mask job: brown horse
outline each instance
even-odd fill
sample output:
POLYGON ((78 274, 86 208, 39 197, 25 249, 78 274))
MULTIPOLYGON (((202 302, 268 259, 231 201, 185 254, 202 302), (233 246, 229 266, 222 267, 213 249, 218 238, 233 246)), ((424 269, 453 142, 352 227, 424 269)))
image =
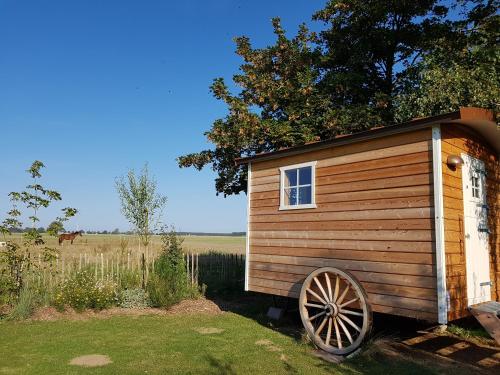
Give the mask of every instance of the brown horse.
POLYGON ((59 245, 61 245, 62 244, 64 240, 70 240, 72 245, 74 240, 78 235, 81 236, 82 236, 83 231, 75 231, 77 232, 67 233, 66 233, 59 235, 59 245))

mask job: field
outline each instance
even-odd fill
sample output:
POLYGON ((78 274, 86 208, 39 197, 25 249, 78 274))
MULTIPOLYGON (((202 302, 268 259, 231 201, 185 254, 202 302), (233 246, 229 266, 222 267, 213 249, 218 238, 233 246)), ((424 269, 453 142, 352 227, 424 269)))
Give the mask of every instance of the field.
MULTIPOLYGON (((85 234, 81 237, 76 238, 73 245, 66 241, 60 247, 56 238, 44 234, 43 237, 47 245, 59 249, 62 257, 73 257, 81 254, 96 255, 102 253, 142 253, 145 249, 141 247, 137 236, 133 235, 123 235, 85 234)), ((213 251, 226 253, 245 254, 245 236, 194 236, 183 236, 183 248, 186 253, 203 253, 213 251)), ((153 236, 148 251, 155 254, 160 251, 161 244, 161 240, 160 236, 153 236)), ((18 242, 21 238, 21 234, 14 234, 11 238, 18 242)))
POLYGON ((237 314, 228 312, 220 315, 148 316, 133 317, 119 316, 106 319, 93 319, 81 321, 60 320, 51 322, 0 322, 2 337, 0 341, 0 374, 135 374, 139 373, 156 374, 316 374, 435 374, 440 372, 434 364, 429 364, 433 369, 408 358, 383 355, 361 355, 340 365, 329 364, 311 355, 312 348, 294 337, 269 328, 256 320, 237 314), (96 354, 109 356, 112 363, 100 368, 83 368, 68 364, 74 357, 96 354))

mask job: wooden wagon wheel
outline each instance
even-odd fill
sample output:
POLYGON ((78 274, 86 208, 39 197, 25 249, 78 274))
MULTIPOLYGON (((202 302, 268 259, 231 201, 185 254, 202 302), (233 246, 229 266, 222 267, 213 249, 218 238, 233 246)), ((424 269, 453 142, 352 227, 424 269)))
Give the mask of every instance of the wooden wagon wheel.
POLYGON ((315 270, 307 277, 302 286, 299 302, 299 306, 302 322, 309 336, 318 347, 329 353, 340 355, 348 354, 358 348, 371 327, 372 319, 371 311, 366 294, 357 279, 349 273, 333 267, 326 267, 315 270))

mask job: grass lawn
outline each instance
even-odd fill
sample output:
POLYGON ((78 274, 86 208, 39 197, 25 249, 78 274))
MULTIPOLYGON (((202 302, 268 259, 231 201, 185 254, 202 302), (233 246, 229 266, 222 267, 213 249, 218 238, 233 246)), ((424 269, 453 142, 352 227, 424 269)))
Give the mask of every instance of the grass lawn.
POLYGON ((424 374, 433 372, 419 364, 399 358, 393 358, 381 355, 360 355, 340 365, 329 364, 310 355, 311 347, 283 334, 260 324, 254 320, 232 313, 217 315, 151 316, 117 316, 106 319, 92 319, 83 321, 23 322, 0 321, 0 374, 173 374, 360 374, 424 374), (99 368, 85 368, 69 365, 70 360, 77 356, 99 354, 110 356, 113 363, 99 368), (216 328, 223 331, 204 335, 196 331, 201 328, 216 328))

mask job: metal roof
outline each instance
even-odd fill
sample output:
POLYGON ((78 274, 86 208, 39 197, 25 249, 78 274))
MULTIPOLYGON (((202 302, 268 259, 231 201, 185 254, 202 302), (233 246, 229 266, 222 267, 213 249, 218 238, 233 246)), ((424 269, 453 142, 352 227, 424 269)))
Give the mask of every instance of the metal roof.
POLYGON ((360 132, 328 140, 306 144, 298 146, 275 151, 262 153, 247 157, 235 159, 237 165, 247 164, 254 161, 262 161, 275 159, 333 147, 355 143, 396 134, 403 133, 430 127, 437 124, 450 123, 457 123, 472 128, 486 139, 497 152, 500 153, 500 128, 494 121, 494 115, 492 111, 479 108, 467 107, 451 113, 418 119, 407 122, 360 132))

